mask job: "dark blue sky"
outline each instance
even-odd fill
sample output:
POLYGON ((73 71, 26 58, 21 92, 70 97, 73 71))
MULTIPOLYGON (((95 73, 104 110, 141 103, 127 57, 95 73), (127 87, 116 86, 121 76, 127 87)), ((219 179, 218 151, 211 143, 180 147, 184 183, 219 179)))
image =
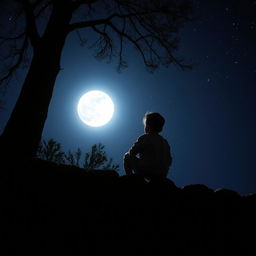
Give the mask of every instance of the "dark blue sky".
MULTIPOLYGON (((114 162, 120 164, 120 174, 123 175, 122 160, 124 154, 143 131, 142 118, 146 111, 158 111, 166 118, 166 123, 162 134, 171 144, 174 161, 169 173, 169 178, 173 180, 177 186, 201 183, 213 189, 226 188, 234 190, 242 194, 256 193, 256 166, 255 162, 256 128, 256 100, 256 1, 230 1, 195 1, 198 16, 198 20, 185 26, 181 33, 181 42, 178 54, 182 56, 189 62, 195 63, 194 69, 190 71, 182 71, 172 66, 167 69, 161 68, 151 74, 146 71, 141 59, 131 50, 126 54, 129 67, 120 74, 116 72, 116 62, 108 64, 104 61, 100 62, 94 59, 92 52, 86 47, 80 47, 76 33, 71 34, 67 40, 62 58, 62 70, 58 76, 55 88, 43 134, 44 139, 53 138, 62 144, 64 150, 74 150, 78 147, 87 152, 93 144, 101 142, 105 145, 108 155, 113 158, 114 162), (76 111, 76 107, 79 99, 83 94, 92 89, 102 90, 111 96, 115 105, 115 112, 112 120, 105 126, 98 128, 90 128, 80 121, 76 111)), ((1 112, 0 133, 2 131, 9 116, 18 94, 23 79, 19 77, 11 83, 5 98, 5 110, 1 112)))

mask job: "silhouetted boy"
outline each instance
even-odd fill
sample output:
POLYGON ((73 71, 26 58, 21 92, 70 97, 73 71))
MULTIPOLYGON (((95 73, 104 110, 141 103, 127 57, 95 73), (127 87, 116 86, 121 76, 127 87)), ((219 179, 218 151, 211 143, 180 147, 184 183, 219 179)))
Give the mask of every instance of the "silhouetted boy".
POLYGON ((138 174, 150 179, 156 177, 165 178, 172 163, 172 158, 169 144, 163 137, 159 135, 163 128, 165 120, 159 113, 146 113, 143 119, 144 126, 144 130, 145 134, 139 137, 138 139, 131 148, 124 156, 124 168, 127 175, 134 174, 138 174))

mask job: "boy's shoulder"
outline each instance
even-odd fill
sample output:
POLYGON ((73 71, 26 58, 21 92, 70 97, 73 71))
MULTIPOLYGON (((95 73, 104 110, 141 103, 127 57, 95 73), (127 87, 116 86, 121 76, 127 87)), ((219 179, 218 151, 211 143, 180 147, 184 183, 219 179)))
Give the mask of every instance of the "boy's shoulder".
POLYGON ((151 137, 151 135, 147 133, 140 135, 137 139, 138 142, 141 142, 147 140, 151 137))
POLYGON ((142 140, 157 139, 164 139, 161 135, 154 133, 146 133, 144 134, 140 136, 139 136, 138 140, 142 140))
POLYGON ((158 133, 151 133, 147 134, 143 134, 146 136, 142 138, 146 140, 155 141, 155 142, 158 141, 163 141, 168 144, 169 144, 167 140, 161 135, 158 133))
POLYGON ((139 136, 137 140, 139 141, 143 140, 148 137, 147 134, 143 134, 139 136))

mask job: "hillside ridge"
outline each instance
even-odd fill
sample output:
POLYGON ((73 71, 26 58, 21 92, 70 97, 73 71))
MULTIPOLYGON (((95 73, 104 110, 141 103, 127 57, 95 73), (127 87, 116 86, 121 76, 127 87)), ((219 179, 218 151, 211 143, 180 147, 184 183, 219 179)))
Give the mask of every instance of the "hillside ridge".
POLYGON ((171 179, 158 180, 147 182, 142 178, 134 175, 128 176, 120 176, 117 172, 109 170, 98 170, 86 171, 77 167, 57 164, 37 159, 21 163, 12 163, 4 169, 6 174, 3 179, 5 195, 4 206, 5 211, 8 215, 8 219, 3 230, 8 233, 9 251, 12 255, 21 254, 46 255, 50 252, 59 255, 93 255, 105 253, 120 255, 185 255, 193 253, 200 255, 254 255, 255 251, 252 235, 256 228, 255 216, 256 194, 240 195, 235 191, 227 189, 213 190, 202 184, 193 184, 178 188, 171 179))

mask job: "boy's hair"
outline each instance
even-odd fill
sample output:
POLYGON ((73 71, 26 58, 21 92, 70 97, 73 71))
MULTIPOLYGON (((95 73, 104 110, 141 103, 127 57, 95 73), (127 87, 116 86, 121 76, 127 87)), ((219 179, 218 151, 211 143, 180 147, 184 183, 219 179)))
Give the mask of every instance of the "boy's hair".
POLYGON ((147 125, 153 131, 158 133, 161 132, 165 123, 165 119, 158 113, 154 112, 147 112, 144 116, 143 121, 144 125, 147 125))

